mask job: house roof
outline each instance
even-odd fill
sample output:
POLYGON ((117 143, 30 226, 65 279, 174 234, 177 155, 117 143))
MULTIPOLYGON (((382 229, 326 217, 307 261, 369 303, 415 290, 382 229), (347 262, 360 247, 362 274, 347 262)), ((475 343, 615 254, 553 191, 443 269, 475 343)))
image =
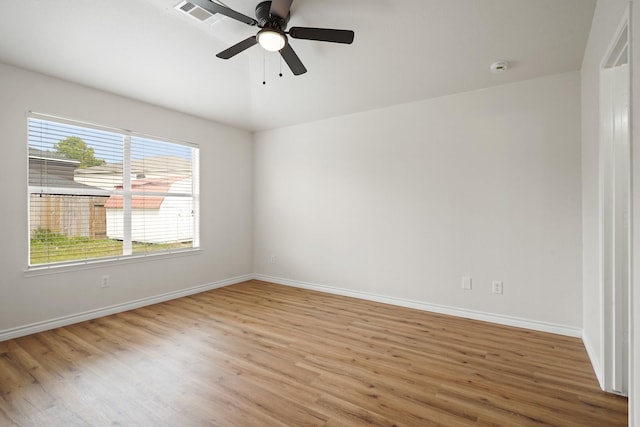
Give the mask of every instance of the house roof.
POLYGON ((31 146, 28 146, 28 154, 29 158, 36 159, 40 159, 75 165, 79 165, 81 162, 77 160, 67 158, 67 157, 59 153, 51 151, 45 150, 41 150, 31 146))
MULTIPOLYGON (((2 0, 0 4, 0 61, 120 95, 249 130, 264 130, 458 93, 580 69, 597 0, 441 0, 293 1, 289 26, 301 26, 352 29, 356 38, 351 46, 290 38, 291 45, 309 71, 301 76, 293 76, 286 66, 282 65, 283 78, 278 77, 281 65, 280 56, 255 46, 228 60, 220 60, 215 54, 257 33, 255 28, 225 17, 214 23, 201 21, 176 8, 177 0, 132 1, 128 0, 87 0, 70 2, 66 8, 55 1, 2 0), (489 69, 492 62, 506 60, 512 63, 507 73, 492 74, 489 69)), ((257 0, 225 0, 225 5, 253 18, 257 0)))
MULTIPOLYGON (((189 178, 182 175, 182 177, 162 178, 153 178, 136 180, 131 182, 132 191, 137 192, 145 192, 151 194, 146 196, 136 195, 132 196, 132 209, 160 209, 165 198, 161 196, 153 196, 152 194, 157 193, 166 194, 175 182, 189 178)), ((115 208, 119 209, 123 208, 123 196, 115 195, 111 195, 105 204, 105 208, 115 208)), ((115 189, 122 190, 122 184, 115 189)))
MULTIPOLYGON (((192 167, 191 161, 177 156, 154 156, 141 159, 135 159, 131 161, 131 175, 165 175, 169 174, 182 176, 191 173, 192 167)), ((123 171, 123 163, 110 163, 110 164, 79 169, 75 171, 76 175, 93 175, 97 174, 112 175, 121 175, 123 171)))
MULTIPOLYGON (((164 197, 152 196, 132 196, 132 209, 160 209, 164 200, 164 197)), ((122 209, 124 205, 123 200, 123 196, 113 195, 107 199, 105 204, 105 208, 122 209)))
POLYGON ((69 159, 55 152, 39 150, 33 147, 29 147, 29 166, 28 185, 32 187, 75 189, 80 189, 84 190, 82 194, 104 195, 104 191, 93 186, 79 183, 74 180, 74 171, 80 162, 76 160, 69 159))
MULTIPOLYGON (((95 192, 95 195, 104 195, 104 190, 96 187, 79 183, 68 177, 49 173, 38 168, 29 170, 29 186, 36 187, 56 188, 75 189, 81 189, 95 192)), ((82 194, 86 194, 85 190, 82 194)))

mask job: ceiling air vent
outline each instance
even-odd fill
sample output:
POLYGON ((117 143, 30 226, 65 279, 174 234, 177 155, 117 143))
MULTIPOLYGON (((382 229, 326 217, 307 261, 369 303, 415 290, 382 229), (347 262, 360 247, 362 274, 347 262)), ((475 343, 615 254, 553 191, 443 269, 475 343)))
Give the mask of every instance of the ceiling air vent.
POLYGON ((182 6, 180 6, 180 3, 177 7, 179 6, 179 9, 187 13, 195 7, 192 3, 186 2, 185 1, 183 5, 181 2, 182 6))
POLYGON ((213 24, 221 20, 221 16, 218 14, 212 14, 204 9, 187 1, 182 1, 176 5, 175 8, 203 22, 213 24))

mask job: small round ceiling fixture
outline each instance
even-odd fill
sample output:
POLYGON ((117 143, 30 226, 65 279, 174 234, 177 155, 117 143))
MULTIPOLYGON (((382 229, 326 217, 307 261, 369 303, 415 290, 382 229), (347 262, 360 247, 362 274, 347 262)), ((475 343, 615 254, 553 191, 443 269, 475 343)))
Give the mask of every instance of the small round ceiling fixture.
POLYGON ((509 65, 507 61, 498 61, 491 64, 490 69, 492 73, 503 73, 507 71, 509 65))

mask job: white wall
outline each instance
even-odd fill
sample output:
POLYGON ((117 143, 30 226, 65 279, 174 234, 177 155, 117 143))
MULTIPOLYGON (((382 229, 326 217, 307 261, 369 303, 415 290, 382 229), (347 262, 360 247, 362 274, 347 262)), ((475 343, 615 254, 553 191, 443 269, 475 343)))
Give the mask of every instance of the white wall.
POLYGON ((628 1, 622 0, 598 1, 581 70, 582 153, 582 216, 583 260, 582 264, 583 274, 583 338, 598 378, 602 382, 602 357, 601 327, 603 320, 601 314, 602 305, 600 276, 599 199, 599 85, 600 65, 620 23, 628 1))
POLYGON ((2 146, 0 229, 4 244, 0 246, 0 337, 20 332, 12 329, 36 323, 195 287, 243 277, 252 273, 252 143, 250 133, 48 77, 0 64, 0 128, 2 132, 2 146), (103 125, 132 130, 156 136, 183 140, 199 144, 201 172, 201 252, 176 258, 148 260, 134 263, 101 265, 95 268, 41 275, 25 275, 27 260, 27 136, 26 115, 29 110, 103 125), (110 276, 111 287, 100 289, 100 278, 105 274, 110 276))
POLYGON ((294 284, 337 288, 339 292, 350 291, 448 307, 523 319, 546 330, 558 326, 562 332, 580 331, 582 317, 580 240, 581 224, 580 169, 580 77, 578 71, 565 74, 310 123, 256 134, 254 159, 255 223, 255 271, 263 277, 294 284), (460 282, 463 275, 473 276, 473 291, 462 291, 460 282), (491 294, 491 280, 504 281, 504 295, 491 294))

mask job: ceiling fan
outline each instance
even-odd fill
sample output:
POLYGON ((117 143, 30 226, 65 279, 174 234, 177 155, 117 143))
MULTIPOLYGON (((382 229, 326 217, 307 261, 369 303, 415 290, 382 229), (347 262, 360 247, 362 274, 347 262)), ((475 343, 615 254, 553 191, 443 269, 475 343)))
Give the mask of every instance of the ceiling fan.
POLYGON ((290 8, 293 0, 280 0, 264 1, 258 4, 255 10, 256 20, 233 10, 227 7, 209 0, 188 0, 192 3, 212 13, 219 13, 249 25, 261 28, 256 35, 246 39, 215 55, 223 59, 228 59, 259 43, 263 48, 269 51, 278 51, 291 70, 294 75, 304 74, 307 70, 289 43, 287 35, 293 38, 348 44, 352 44, 354 37, 354 31, 346 30, 305 27, 292 27, 287 31, 285 31, 291 15, 290 8))

